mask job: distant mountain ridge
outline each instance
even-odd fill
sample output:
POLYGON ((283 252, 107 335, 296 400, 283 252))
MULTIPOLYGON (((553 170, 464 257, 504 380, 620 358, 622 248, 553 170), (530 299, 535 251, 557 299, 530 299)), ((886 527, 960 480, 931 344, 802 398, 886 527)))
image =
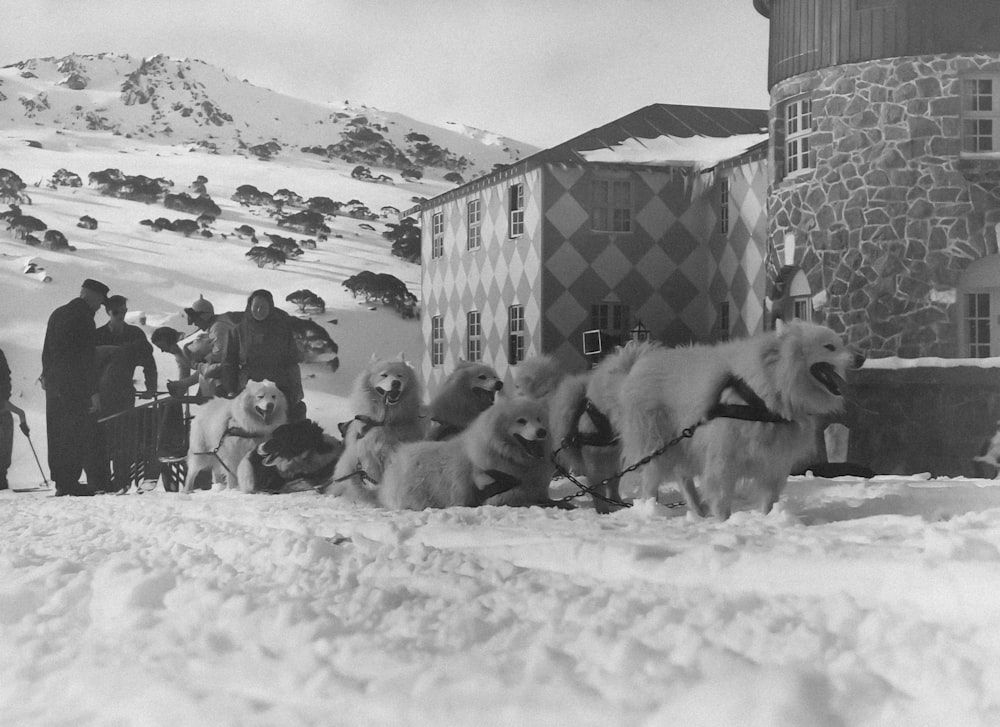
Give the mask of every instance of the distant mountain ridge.
POLYGON ((536 147, 472 127, 448 123, 448 129, 399 114, 361 105, 314 103, 240 81, 216 66, 194 59, 174 59, 161 54, 145 58, 110 53, 29 59, 0 68, 0 128, 17 129, 38 126, 75 131, 102 132, 222 154, 242 154, 267 159, 280 155, 308 153, 355 163, 440 176, 448 172, 468 180, 536 152, 536 147))

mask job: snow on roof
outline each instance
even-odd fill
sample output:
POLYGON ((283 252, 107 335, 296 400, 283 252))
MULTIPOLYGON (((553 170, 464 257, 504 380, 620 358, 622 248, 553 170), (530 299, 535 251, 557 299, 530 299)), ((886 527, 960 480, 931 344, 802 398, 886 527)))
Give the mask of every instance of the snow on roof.
POLYGON ((867 359, 863 365, 863 369, 905 369, 927 367, 935 367, 946 368, 967 366, 982 368, 1000 368, 1000 357, 974 358, 945 358, 931 357, 913 358, 885 357, 874 359, 867 359))
POLYGON ((655 165, 659 164, 670 165, 681 164, 707 168, 727 159, 741 155, 754 146, 768 140, 768 133, 751 133, 720 137, 698 135, 687 137, 662 135, 651 139, 627 138, 612 146, 590 150, 579 150, 579 154, 589 163, 626 163, 655 165))

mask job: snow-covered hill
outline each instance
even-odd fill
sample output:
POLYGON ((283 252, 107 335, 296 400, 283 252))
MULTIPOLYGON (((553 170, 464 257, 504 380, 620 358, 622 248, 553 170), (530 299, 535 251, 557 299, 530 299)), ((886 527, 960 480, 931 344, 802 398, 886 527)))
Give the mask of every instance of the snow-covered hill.
MULTIPOLYGON (((420 349, 419 324, 392 311, 355 300, 341 284, 362 269, 396 276, 420 297, 420 267, 391 255, 391 243, 381 234, 400 219, 394 212, 413 206, 413 199, 437 194, 452 185, 431 179, 382 184, 351 178, 351 165, 338 160, 323 161, 312 155, 281 155, 269 162, 246 156, 191 153, 185 148, 93 131, 77 132, 39 128, 33 131, 40 147, 25 145, 22 130, 0 131, 0 166, 14 172, 28 184, 24 191, 31 203, 21 205, 22 212, 63 233, 75 252, 28 246, 0 224, 0 346, 7 355, 13 374, 14 402, 27 410, 40 456, 45 462, 44 394, 36 383, 46 319, 54 308, 77 296, 82 279, 98 278, 129 299, 130 318, 148 333, 161 324, 192 332, 181 311, 203 293, 220 310, 243 310, 250 291, 267 287, 290 313, 298 312, 284 297, 297 290, 310 289, 326 301, 326 313, 312 316, 339 343, 341 369, 335 374, 322 364, 307 364, 304 371, 307 399, 314 416, 330 430, 348 415, 344 403, 353 376, 372 354, 388 356, 403 352, 415 360, 420 349), (222 213, 204 229, 211 237, 154 229, 141 222, 158 218, 194 220, 194 216, 165 207, 161 201, 147 203, 104 195, 87 182, 89 173, 114 168, 124 175, 171 179, 174 193, 190 192, 199 177, 205 178, 204 191, 222 213), (266 207, 244 207, 231 197, 244 184, 272 194, 283 188, 303 198, 325 197, 340 203, 355 201, 372 211, 366 219, 342 215, 325 217, 329 230, 324 241, 280 226, 266 207), (279 267, 260 268, 245 256, 253 243, 234 234, 244 224, 253 228, 261 245, 268 245, 268 233, 317 244, 279 267), (82 187, 50 186, 49 181, 62 168, 82 178, 82 187), (44 269, 51 282, 23 272, 28 259, 44 269), (96 219, 97 229, 78 228, 78 220, 85 215, 96 219)), ((20 444, 11 473, 13 482, 39 479, 35 462, 20 444)), ((159 358, 161 387, 176 374, 172 360, 159 358)), ((103 310, 97 313, 98 326, 107 320, 103 310)))
POLYGON ((217 67, 195 59, 174 59, 160 54, 145 59, 105 53, 25 60, 0 69, 0 129, 25 128, 26 138, 34 139, 32 129, 101 131, 131 139, 186 146, 211 152, 251 154, 268 158, 308 155, 396 169, 418 169, 433 176, 456 171, 466 180, 535 152, 535 147, 458 123, 443 128, 399 114, 361 105, 320 103, 291 97, 232 77, 217 67))

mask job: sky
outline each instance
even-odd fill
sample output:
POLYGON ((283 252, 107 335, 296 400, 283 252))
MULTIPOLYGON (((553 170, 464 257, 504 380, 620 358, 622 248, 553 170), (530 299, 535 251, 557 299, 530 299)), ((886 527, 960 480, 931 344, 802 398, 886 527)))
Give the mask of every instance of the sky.
POLYGON ((260 86, 318 102, 366 104, 434 123, 453 122, 482 128, 541 147, 551 146, 652 103, 666 103, 764 108, 769 104, 766 83, 768 21, 754 10, 752 0, 494 0, 484 3, 461 0, 289 0, 277 3, 254 0, 34 0, 30 3, 0 0, 0 66, 35 57, 104 52, 198 58, 260 86))

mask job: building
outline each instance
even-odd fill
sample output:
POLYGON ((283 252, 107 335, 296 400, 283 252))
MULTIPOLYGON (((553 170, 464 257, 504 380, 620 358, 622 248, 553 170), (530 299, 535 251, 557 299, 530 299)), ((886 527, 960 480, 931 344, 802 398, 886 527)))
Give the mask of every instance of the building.
POLYGON ((550 352, 570 367, 580 368, 630 337, 649 336, 669 344, 712 340, 755 333, 765 326, 766 259, 767 111, 761 110, 654 104, 426 201, 419 206, 422 243, 423 378, 431 392, 459 359, 485 361, 509 381, 511 366, 531 355, 550 352))
POLYGON ((788 265, 770 270, 777 306, 791 307, 845 333, 849 342, 873 357, 983 357, 1000 355, 1000 257, 997 250, 1000 221, 1000 2, 983 0, 754 0, 754 6, 770 23, 769 73, 771 150, 769 155, 768 236, 773 260, 788 265))

